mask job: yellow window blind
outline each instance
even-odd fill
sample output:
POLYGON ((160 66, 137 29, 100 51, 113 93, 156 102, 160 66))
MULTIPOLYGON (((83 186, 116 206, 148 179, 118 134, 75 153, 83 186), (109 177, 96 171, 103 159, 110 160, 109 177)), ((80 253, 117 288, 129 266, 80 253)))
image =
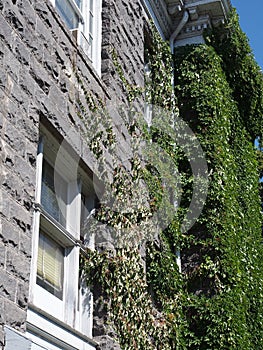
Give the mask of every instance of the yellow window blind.
POLYGON ((41 231, 40 230, 39 239, 38 253, 37 268, 37 280, 39 284, 58 297, 62 298, 63 286, 64 262, 64 250, 57 242, 41 231))

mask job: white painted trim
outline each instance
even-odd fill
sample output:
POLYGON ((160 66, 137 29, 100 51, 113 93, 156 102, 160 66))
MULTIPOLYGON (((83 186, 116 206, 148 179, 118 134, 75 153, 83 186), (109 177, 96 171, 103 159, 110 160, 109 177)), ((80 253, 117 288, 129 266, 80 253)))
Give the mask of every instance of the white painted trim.
POLYGON ((64 301, 59 299, 39 285, 35 282, 34 288, 33 303, 35 305, 40 308, 44 310, 51 315, 56 318, 62 320, 64 319, 64 301))
POLYGON ((163 31, 155 14, 151 5, 150 4, 149 0, 143 0, 143 4, 146 11, 147 17, 150 19, 152 19, 156 28, 163 40, 165 40, 165 36, 163 31))
MULTIPOLYGON (((89 13, 88 0, 83 0, 83 4, 82 9, 79 9, 74 0, 67 0, 73 8, 76 14, 80 19, 78 27, 70 30, 77 30, 77 41, 91 61, 94 68, 99 76, 101 76, 101 53, 102 31, 102 0, 94 0, 93 7, 94 5, 94 33, 92 51, 92 55, 89 54, 86 43, 84 43, 81 36, 85 37, 83 39, 89 41, 89 13)), ((56 8, 55 0, 50 0, 51 4, 56 8)))
POLYGON ((41 197, 41 189, 42 181, 41 183, 42 173, 43 155, 43 151, 44 145, 43 138, 41 135, 38 146, 38 151, 36 163, 36 184, 35 195, 35 199, 36 203, 40 203, 41 197))
POLYGON ((30 307, 28 310, 27 329, 26 336, 37 344, 52 350, 61 350, 61 348, 68 350, 95 350, 97 343, 91 339, 86 336, 84 336, 77 331, 72 328, 62 324, 59 320, 56 320, 41 312, 41 310, 33 309, 30 307), (53 349, 50 344, 53 344, 53 349))
MULTIPOLYGON (((33 217, 32 234, 32 251, 30 280, 29 295, 29 302, 33 302, 34 290, 36 280, 37 268, 37 260, 38 248, 39 236, 40 216, 40 212, 36 210, 33 217)), ((44 141, 42 135, 39 140, 38 151, 36 165, 36 180, 35 199, 36 203, 40 204, 41 196, 42 175, 43 157, 43 145, 44 141)))
POLYGON ((102 36, 102 1, 100 0, 95 2, 95 13, 94 13, 96 20, 96 26, 95 31, 96 35, 95 42, 95 51, 94 49, 95 54, 93 59, 93 63, 96 70, 99 76, 101 76, 101 56, 102 36))
MULTIPOLYGON (((91 196, 95 195, 89 179, 82 169, 78 169, 78 165, 74 159, 70 156, 70 150, 67 151, 62 148, 51 133, 41 125, 40 130, 41 137, 37 157, 36 182, 37 184, 35 197, 36 199, 33 226, 32 239, 32 253, 30 283, 30 292, 29 301, 34 309, 45 310, 40 312, 41 316, 36 317, 39 313, 28 311, 27 322, 29 328, 36 328, 40 327, 45 332, 52 328, 52 332, 54 332, 54 327, 63 324, 62 328, 68 327, 78 333, 85 332, 81 337, 92 336, 92 315, 93 305, 85 306, 81 303, 82 307, 78 311, 77 306, 79 294, 78 281, 79 277, 80 235, 81 201, 81 181, 88 194, 91 189, 91 196), (40 226, 44 229, 65 248, 64 268, 63 296, 62 300, 58 298, 44 288, 37 284, 37 264, 38 252, 39 232, 40 226), (61 226, 51 215, 47 214, 41 204, 42 171, 44 159, 48 160, 60 175, 63 176, 67 184, 67 204, 66 227, 61 226), (88 307, 91 312, 89 315, 84 314, 88 307), (76 175, 71 169, 76 165, 76 175), (42 323, 32 323, 40 321, 42 323)), ((85 344, 85 341, 78 350, 87 350, 94 349, 85 344)), ((90 293, 87 288, 84 294, 87 302, 86 293, 90 293)), ((60 342, 65 339, 58 336, 60 342)), ((90 302, 94 302, 90 294, 90 302)))
POLYGON ((225 19, 226 19, 227 15, 227 11, 229 11, 229 6, 226 7, 226 1, 224 0, 200 0, 192 3, 186 4, 185 7, 187 9, 193 7, 213 4, 214 3, 219 3, 221 6, 222 11, 225 19))
POLYGON ((80 220, 76 219, 81 217, 81 191, 80 184, 78 180, 76 180, 69 183, 68 184, 68 200, 67 198, 69 210, 67 210, 66 227, 67 231, 71 233, 74 238, 79 239, 80 235, 80 220))

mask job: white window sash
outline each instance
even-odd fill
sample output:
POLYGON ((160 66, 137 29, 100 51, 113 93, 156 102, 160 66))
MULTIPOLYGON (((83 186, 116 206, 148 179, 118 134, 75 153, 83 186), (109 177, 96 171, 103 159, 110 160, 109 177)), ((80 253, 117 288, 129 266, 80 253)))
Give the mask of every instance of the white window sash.
POLYGON ((72 181, 72 173, 67 174, 72 168, 69 154, 61 150, 54 137, 44 128, 40 130, 42 135, 40 139, 37 158, 36 175, 35 209, 33 222, 32 245, 32 254, 29 303, 39 310, 40 313, 47 314, 72 328, 89 337, 92 337, 92 305, 86 305, 87 300, 93 302, 91 294, 87 287, 82 288, 83 293, 79 296, 78 280, 79 278, 79 265, 80 247, 79 243, 80 235, 81 201, 81 196, 82 186, 85 195, 87 195, 89 207, 95 202, 89 197, 93 187, 83 169, 79 169, 77 173, 83 182, 79 179, 72 181), (43 287, 37 284, 37 264, 39 244, 39 234, 40 228, 49 235, 63 247, 65 251, 64 262, 64 272, 63 295, 62 300, 43 287), (63 177, 67 183, 67 196, 66 227, 64 227, 45 211, 41 204, 41 187, 44 158, 51 164, 55 164, 56 170, 63 172, 63 177), (58 156, 60 161, 56 162, 58 156), (80 307, 78 310, 78 301, 80 307))

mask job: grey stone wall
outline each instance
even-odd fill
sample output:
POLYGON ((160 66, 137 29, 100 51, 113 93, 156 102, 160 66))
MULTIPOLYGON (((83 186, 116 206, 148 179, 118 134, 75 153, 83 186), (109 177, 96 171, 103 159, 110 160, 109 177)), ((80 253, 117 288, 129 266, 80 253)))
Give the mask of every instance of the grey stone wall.
MULTIPOLYGON (((83 98, 82 84, 95 101, 114 104, 119 103, 127 104, 127 96, 122 82, 119 78, 112 60, 111 51, 115 49, 126 78, 131 84, 143 86, 144 22, 140 1, 135 0, 123 1, 103 0, 102 79, 97 75, 82 49, 78 47, 71 34, 48 0, 0 0, 0 152, 0 326, 0 346, 4 343, 3 325, 9 325, 21 331, 25 331, 26 312, 28 303, 33 209, 35 191, 37 146, 40 121, 51 128, 58 130, 62 137, 65 137, 77 154, 81 154, 84 162, 92 169, 94 161, 79 129, 81 124, 77 108, 78 100, 83 98), (81 77, 81 85, 76 77, 81 77)), ((123 146, 122 155, 129 151, 129 145, 124 132, 121 128, 122 120, 117 114, 114 120, 119 139, 123 146)), ((111 342, 106 330, 102 327, 103 331, 96 331, 97 340, 101 341, 101 349, 118 349, 117 345, 111 342)), ((103 318, 97 317, 98 322, 103 322, 103 318)))
POLYGON ((145 19, 143 15, 143 9, 140 0, 129 1, 121 0, 103 0, 102 53, 102 79, 111 91, 113 98, 118 99, 118 102, 126 103, 125 90, 123 84, 119 77, 115 67, 112 61, 112 50, 116 51, 118 59, 123 69, 125 77, 131 85, 144 86, 144 33, 145 19))

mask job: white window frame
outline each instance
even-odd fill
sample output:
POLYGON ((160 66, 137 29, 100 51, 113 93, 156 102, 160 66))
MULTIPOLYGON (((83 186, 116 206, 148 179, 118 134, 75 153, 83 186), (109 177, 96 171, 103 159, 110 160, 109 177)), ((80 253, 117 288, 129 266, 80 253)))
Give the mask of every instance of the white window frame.
MULTIPOLYGON (((45 128, 41 127, 40 132, 41 136, 39 144, 37 159, 36 176, 35 208, 33 225, 32 242, 32 257, 30 281, 29 310, 28 309, 27 320, 28 329, 36 327, 49 333, 56 322, 59 329, 63 324, 78 333, 82 334, 84 338, 92 339, 92 325, 93 303, 92 294, 87 287, 82 284, 82 294, 79 290, 79 259, 81 250, 80 239, 81 195, 82 188, 89 195, 90 207, 95 206, 95 196, 91 180, 80 167, 74 175, 72 172, 73 160, 65 151, 61 151, 61 148, 53 135, 45 128), (60 299, 44 288, 37 283, 37 264, 39 235, 40 227, 65 249, 64 266, 63 298, 60 299), (66 228, 60 224, 45 211, 41 203, 42 172, 44 159, 57 169, 59 167, 58 171, 67 183, 67 200, 66 228), (54 158, 58 157, 63 158, 58 161, 54 158), (89 305, 86 304, 87 300, 89 300, 89 305)), ((67 332, 61 330, 57 333, 65 334, 60 340, 71 342, 72 336, 66 336, 67 332)), ((88 247, 94 249, 93 245, 88 247)))
MULTIPOLYGON (((90 27, 90 0, 82 0, 83 5, 81 9, 77 6, 74 0, 63 0, 66 1, 74 8, 75 12, 79 17, 79 24, 77 28, 71 29, 73 35, 77 41, 91 61, 98 75, 101 76, 101 52, 102 30, 102 0, 93 0, 93 33, 90 33, 89 29, 90 27), (91 34, 93 36, 92 45, 90 48, 89 42, 89 38, 91 34)), ((50 0, 53 6, 56 8, 56 0, 50 0)))

